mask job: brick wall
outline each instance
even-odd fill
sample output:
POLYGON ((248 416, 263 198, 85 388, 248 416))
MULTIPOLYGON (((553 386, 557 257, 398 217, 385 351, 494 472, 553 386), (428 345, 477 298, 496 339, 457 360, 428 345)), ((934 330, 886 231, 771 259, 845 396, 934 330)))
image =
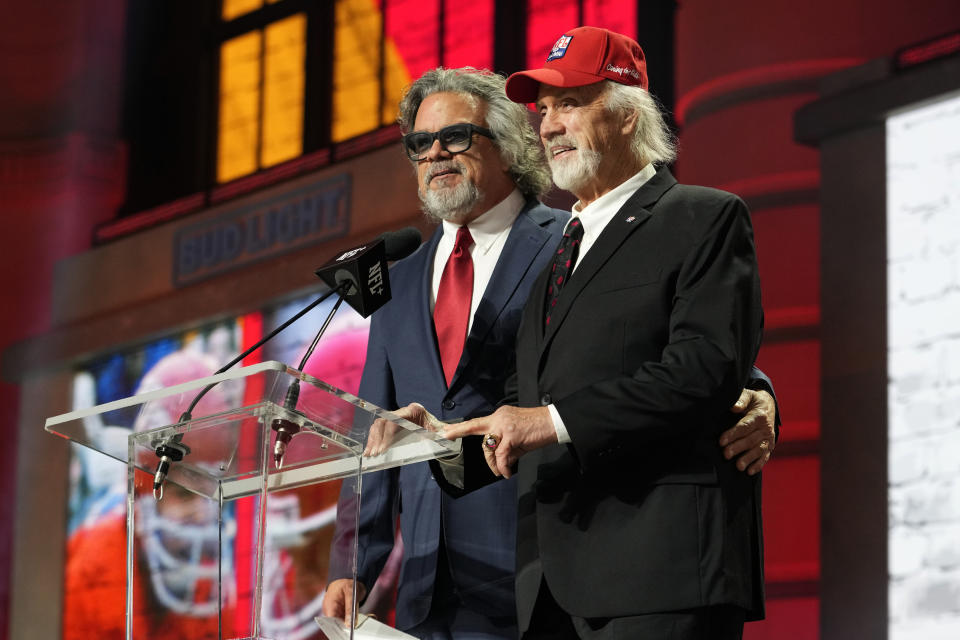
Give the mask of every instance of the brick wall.
POLYGON ((889 600, 890 640, 912 638, 943 639, 960 637, 960 96, 890 118, 887 125, 888 201, 888 251, 889 561, 889 600))

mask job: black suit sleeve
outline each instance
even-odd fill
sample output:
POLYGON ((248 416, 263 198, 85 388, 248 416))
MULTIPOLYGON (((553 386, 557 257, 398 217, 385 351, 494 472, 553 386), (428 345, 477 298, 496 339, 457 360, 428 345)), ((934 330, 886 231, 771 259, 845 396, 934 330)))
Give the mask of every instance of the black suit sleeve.
MULTIPOLYGON (((659 360, 643 362, 630 374, 595 382, 554 402, 565 424, 582 469, 610 463, 610 457, 648 450, 651 445, 677 438, 695 438, 708 428, 719 434, 722 426, 720 417, 727 414, 747 380, 759 346, 762 324, 759 281, 751 224, 746 206, 737 197, 727 195, 691 205, 713 209, 696 214, 701 221, 691 229, 673 227, 673 234, 695 234, 695 239, 681 259, 672 295, 667 339, 659 360)), ((644 318, 637 318, 634 324, 642 331, 644 318)))

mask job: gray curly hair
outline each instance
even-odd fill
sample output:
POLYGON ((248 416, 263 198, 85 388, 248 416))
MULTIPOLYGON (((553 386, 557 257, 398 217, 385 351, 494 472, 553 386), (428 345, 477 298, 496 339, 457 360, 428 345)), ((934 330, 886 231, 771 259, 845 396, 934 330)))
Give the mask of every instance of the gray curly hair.
POLYGON ((405 133, 413 129, 417 113, 424 99, 435 93, 448 92, 466 96, 475 101, 482 100, 486 107, 486 125, 494 135, 494 143, 503 159, 509 166, 509 172, 518 189, 526 196, 539 197, 548 191, 552 184, 550 175, 539 139, 529 122, 526 108, 509 100, 504 92, 505 78, 495 73, 470 67, 453 69, 438 68, 426 72, 408 87, 400 103, 398 122, 405 133))

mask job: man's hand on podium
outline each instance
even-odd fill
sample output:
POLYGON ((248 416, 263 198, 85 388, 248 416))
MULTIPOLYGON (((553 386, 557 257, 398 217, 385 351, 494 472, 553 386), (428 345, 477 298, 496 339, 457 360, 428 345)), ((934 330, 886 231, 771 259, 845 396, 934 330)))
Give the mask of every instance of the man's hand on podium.
MULTIPOLYGON (((350 614, 354 609, 353 595, 354 581, 348 578, 333 580, 327 587, 325 596, 322 606, 322 612, 324 616, 336 618, 343 620, 345 625, 350 625, 350 614)), ((363 601, 367 594, 367 590, 363 583, 357 582, 357 601, 363 601)))
POLYGON ((447 426, 443 436, 451 440, 469 435, 483 436, 482 450, 489 468, 496 477, 510 478, 516 471, 517 461, 525 454, 558 441, 557 433, 547 407, 537 407, 525 408, 509 406, 501 406, 493 414, 447 426))
POLYGON ((367 439, 363 453, 364 457, 374 457, 385 453, 393 443, 396 435, 401 429, 396 423, 382 418, 377 418, 373 423, 368 431, 367 439))
MULTIPOLYGON (((393 443, 398 432, 402 431, 402 427, 391 421, 381 418, 377 418, 369 429, 366 444, 363 455, 370 457, 385 453, 393 443)), ((407 406, 392 411, 396 416, 410 421, 427 430, 442 434, 447 425, 428 412, 420 403, 412 403, 407 406)))

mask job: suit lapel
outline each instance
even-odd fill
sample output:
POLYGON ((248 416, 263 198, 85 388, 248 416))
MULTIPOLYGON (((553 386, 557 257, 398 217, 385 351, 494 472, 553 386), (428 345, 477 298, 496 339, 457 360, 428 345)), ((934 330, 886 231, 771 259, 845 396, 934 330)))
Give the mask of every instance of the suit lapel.
MULTIPOLYGON (((656 174, 639 188, 627 201, 605 227, 566 283, 552 312, 550 325, 545 331, 541 345, 541 353, 545 350, 575 301, 601 268, 619 248, 628 237, 642 227, 652 214, 649 210, 669 188, 675 185, 676 181, 667 168, 660 168, 656 174)), ((545 293, 541 292, 539 296, 540 304, 538 308, 542 310, 545 293)), ((542 278, 542 288, 546 288, 546 278, 542 278)))
POLYGON ((552 263, 552 256, 551 260, 541 272, 534 284, 529 297, 527 308, 524 313, 527 323, 535 327, 535 334, 538 346, 543 343, 544 335, 544 310, 548 278, 550 274, 550 267, 552 263), (530 321, 533 317, 537 321, 530 321))
POLYGON ((418 339, 413 341, 414 344, 426 345, 427 354, 417 354, 422 357, 432 379, 431 388, 442 388, 447 386, 440 358, 435 328, 430 307, 433 271, 432 267, 438 244, 443 232, 441 225, 419 252, 418 261, 410 265, 411 271, 418 275, 409 294, 412 298, 411 304, 404 305, 400 308, 412 310, 416 315, 413 324, 419 332, 418 339))
MULTIPOLYGON (((509 233, 493 273, 474 316, 471 330, 466 342, 463 354, 451 385, 455 384, 457 378, 470 366, 469 354, 482 347, 490 332, 514 297, 521 282, 528 273, 540 252, 550 238, 550 232, 542 226, 555 215, 537 203, 532 203, 520 212, 509 233)), ((516 306, 522 307, 525 301, 515 301, 516 306)))

